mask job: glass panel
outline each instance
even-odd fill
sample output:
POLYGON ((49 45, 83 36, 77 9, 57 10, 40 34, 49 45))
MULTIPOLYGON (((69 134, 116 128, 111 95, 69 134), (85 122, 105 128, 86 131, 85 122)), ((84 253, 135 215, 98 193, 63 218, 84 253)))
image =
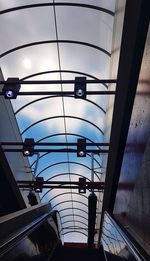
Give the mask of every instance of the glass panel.
MULTIPOLYGON (((91 4, 97 6, 105 8, 109 10, 110 10, 114 11, 115 7, 115 0, 100 0, 102 1, 96 0, 92 0, 92 3, 91 0, 73 0, 70 2, 75 3, 81 3, 91 5, 91 4)), ((62 2, 69 2, 66 0, 62 0, 62 2)), ((54 1, 57 2, 59 2, 59 0, 54 1)))
MULTIPOLYGON (((55 42, 35 45, 20 49, 11 52, 1 58, 1 65, 5 80, 9 77, 17 77, 27 80, 73 80, 78 76, 85 76, 89 79, 105 79, 109 78, 110 66, 110 55, 112 47, 113 15, 97 10, 83 7, 63 6, 54 6, 30 8, 12 12, 1 15, 0 20, 0 31, 2 39, 0 52, 2 53, 17 46, 40 41, 47 41, 54 40, 55 42), (56 43, 57 37, 60 42, 56 43)), ((77 142, 77 138, 86 138, 88 142, 104 142, 105 125, 107 106, 107 95, 87 95, 87 100, 75 99, 74 94, 70 97, 53 97, 48 97, 43 95, 19 96, 12 103, 23 140, 26 138, 34 138, 36 142, 77 142)), ((81 242, 87 242, 88 206, 88 197, 91 192, 87 190, 86 194, 80 195, 78 189, 64 188, 65 189, 56 188, 54 189, 44 189, 40 195, 42 202, 50 202, 53 208, 58 209, 63 222, 71 221, 63 224, 64 241, 81 242)), ((80 177, 86 177, 87 181, 91 181, 91 153, 88 153, 86 158, 78 158, 76 153, 60 153, 49 152, 51 153, 40 152, 40 157, 36 167, 37 155, 29 158, 33 174, 44 178, 44 180, 57 181, 78 181, 80 177)), ((30 85, 26 84, 21 86, 21 91, 74 91, 74 84, 30 85)), ((101 153, 100 155, 94 155, 94 181, 105 181, 105 176, 104 162, 106 156, 101 153)), ((81 1, 71 1, 71 4, 76 3, 88 5, 94 5, 114 11, 115 7, 115 0, 92 0, 81 1)), ((5 9, 17 6, 42 3, 38 0, 22 0, 4 1, 1 1, 1 9, 5 9)), ((98 211, 95 226, 98 232, 100 221, 100 212, 102 205, 103 193, 96 190, 98 211)), ((87 84, 87 91, 106 91, 108 87, 107 84, 87 84)), ((67 148, 76 150, 76 146, 54 146, 48 147, 54 149, 67 148)), ((44 3, 51 3, 54 1, 44 1, 44 3)), ((92 149, 88 145, 86 149, 92 149)), ((94 149, 99 149, 95 145, 94 149)), ((64 0, 62 3, 69 2, 64 0)), ((39 148, 48 148, 46 147, 36 147, 39 148)))
POLYGON ((91 47, 85 46, 78 44, 72 44, 68 43, 64 44, 60 43, 60 48, 61 66, 63 69, 68 70, 82 71, 86 73, 91 74, 96 77, 107 78, 108 76, 109 65, 110 57, 104 53, 91 47), (69 63, 71 59, 72 63, 69 63))
MULTIPOLYGON (((1 0, 0 10, 1 8, 1 10, 11 8, 13 7, 27 5, 32 4, 41 3, 41 0, 27 0, 29 1, 23 0, 10 0, 12 1, 6 0, 1 0)), ((45 4, 46 3, 52 2, 52 0, 44 0, 45 4)))
POLYGON ((131 249, 129 249, 129 247, 124 238, 112 221, 108 214, 106 213, 104 217, 103 227, 102 238, 102 242, 104 249, 104 250, 117 256, 119 256, 125 258, 125 260, 130 260, 130 258, 132 258, 131 260, 137 260, 131 253, 131 249))
POLYGON ((58 33, 59 39, 63 39, 80 41, 85 42, 99 46, 102 48, 106 49, 107 51, 111 52, 112 31, 113 27, 113 16, 110 15, 102 12, 87 8, 77 7, 70 7, 64 6, 66 7, 56 7, 57 19, 58 33), (82 17, 79 20, 78 17, 82 17))
POLYGON ((17 77, 22 78, 32 74, 46 70, 58 70, 58 64, 57 53, 56 44, 44 44, 42 45, 38 45, 31 47, 21 49, 6 56, 1 59, 1 65, 3 74, 5 79, 7 79, 7 77, 17 77), (24 61, 25 60, 27 60, 29 64, 28 63, 28 67, 24 61))
MULTIPOLYGON (((20 10, 13 12, 7 13, 0 16, 0 32, 4 39, 1 43, 0 48, 0 53, 2 53, 8 50, 16 47, 22 45, 34 42, 50 40, 55 40, 56 38, 54 23, 54 17, 53 8, 51 7, 43 7, 41 8, 33 8, 20 10), (5 24, 5 26, 2 25, 5 24)), ((29 68, 31 65, 31 63, 25 56, 23 61, 24 65, 24 66, 29 68)))

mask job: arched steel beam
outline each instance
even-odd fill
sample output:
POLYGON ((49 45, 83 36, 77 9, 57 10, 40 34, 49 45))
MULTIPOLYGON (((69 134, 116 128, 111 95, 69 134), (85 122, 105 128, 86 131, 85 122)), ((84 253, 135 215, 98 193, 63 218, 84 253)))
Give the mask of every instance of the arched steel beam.
MULTIPOLYGON (((62 136, 60 135, 64 136, 66 133, 57 133, 55 134, 49 135, 42 138, 36 141, 38 143, 39 143, 44 140, 50 138, 58 136, 62 136)), ((67 135, 70 136, 75 136, 83 138, 86 138, 89 142, 94 143, 96 143, 94 141, 87 137, 86 136, 75 133, 67 133, 67 135)), ((98 146, 96 146, 100 149, 102 147, 98 146)))
POLYGON ((61 232, 66 229, 70 230, 74 230, 74 233, 76 229, 80 229, 84 231, 88 232, 88 228, 86 228, 79 226, 66 226, 68 227, 63 227, 61 231, 59 232, 61 232))
MULTIPOLYGON (((83 175, 75 173, 69 173, 71 172, 67 173, 60 173, 56 175, 55 175, 47 180, 48 181, 52 180, 54 178, 62 176, 68 175, 68 174, 73 176, 84 177, 83 175)), ((89 178, 85 178, 90 182, 91 180, 89 178)))
MULTIPOLYGON (((60 96, 56 96, 57 95, 53 96, 48 96, 36 99, 24 105, 15 112, 15 116, 16 115, 22 110, 30 105, 31 105, 37 102, 48 99, 53 98, 63 98, 60 96)), ((106 112, 101 106, 94 102, 86 98, 86 100, 81 99, 83 100, 82 101, 88 102, 94 105, 104 113, 106 114, 106 112)), ((75 99, 73 98, 75 97, 70 95, 70 96, 64 94, 63 97, 71 98, 75 99)))
POLYGON ((34 126, 44 121, 55 119, 66 118, 80 120, 85 122, 91 125, 100 131, 103 136, 104 134, 104 133, 98 126, 91 122, 85 119, 75 116, 71 116, 65 115, 66 116, 61 115, 59 116, 55 116, 42 119, 38 121, 37 121, 29 126, 21 132, 21 136, 22 135, 28 130, 34 126))
POLYGON ((103 12, 112 16, 114 16, 114 12, 112 12, 112 11, 105 8, 100 7, 98 6, 86 4, 78 3, 73 3, 69 2, 67 3, 59 2, 55 3, 57 2, 53 3, 42 3, 26 5, 19 6, 3 10, 0 11, 0 15, 5 14, 7 13, 16 11, 25 9, 41 7, 52 6, 67 6, 78 7, 91 9, 96 10, 102 12, 103 12))
MULTIPOLYGON (((72 176, 73 175, 81 177, 85 178, 83 177, 85 176, 74 173, 69 173, 71 172, 67 173, 63 173, 56 175, 52 177, 47 180, 48 181, 54 178, 65 175, 71 175, 72 176)), ((49 190, 45 192, 43 196, 41 197, 41 201, 51 190, 50 188, 49 190)), ((90 179, 86 178, 88 181, 92 181, 90 179)), ((77 192, 77 195, 81 195, 83 194, 78 194, 77 192)), ((56 197, 57 197, 56 195, 53 199, 56 197)), ((51 200, 48 201, 51 202, 52 198, 51 200)), ((68 194, 70 194, 69 192, 68 194)))
MULTIPOLYGON (((66 133, 58 133, 50 135, 49 135, 42 138, 36 141, 38 143, 46 139, 58 136, 65 136, 66 134, 66 133)), ((75 136, 87 139, 89 142, 94 143, 94 141, 83 135, 81 135, 74 133, 67 133, 67 135, 68 136, 75 136)), ((48 152, 44 154, 39 157, 40 158, 41 158, 47 155, 48 154, 50 153, 48 152)), ((36 159, 31 165, 31 167, 36 163, 36 159)), ((100 146, 97 146, 98 149, 101 149, 100 146)), ((101 167, 103 167, 99 164, 101 163, 97 164, 101 167)), ((100 156, 99 154, 98 156, 100 156)))
MULTIPOLYGON (((76 208, 73 208, 74 210, 78 210, 83 212, 88 215, 88 212, 82 209, 78 208, 74 207, 76 208)), ((69 210, 73 210, 72 209, 72 208, 65 208, 61 210, 59 210, 59 213, 63 211, 69 210)))
MULTIPOLYGON (((43 154, 38 158, 39 160, 44 157, 51 153, 52 152, 47 152, 43 154)), ((94 158, 94 161, 98 164, 100 168, 102 168, 101 164, 94 158)), ((32 168, 36 161, 36 160, 31 164, 31 168, 32 168)), ((87 156, 91 157, 92 156, 88 153, 87 152, 87 156)), ((96 171, 94 172, 98 173, 100 172, 96 171)), ((104 173, 99 173, 102 174, 104 173)), ((99 156, 99 155, 98 154, 98 156, 99 156)))
POLYGON ((76 222, 77 224, 77 222, 81 224, 86 226, 87 227, 89 226, 85 223, 79 220, 74 219, 76 220, 71 220, 63 222, 62 221, 62 226, 67 223, 74 222, 76 222))
MULTIPOLYGON (((26 80, 30 78, 45 74, 58 73, 70 73, 74 74, 83 75, 87 77, 89 77, 96 80, 100 80, 100 79, 90 74, 85 73, 81 71, 67 70, 52 70, 50 71, 45 71, 29 75, 20 79, 21 80, 26 80)), ((103 85, 108 89, 108 85, 104 83, 100 83, 103 85)))
POLYGON ((96 49, 96 50, 100 51, 110 57, 111 55, 111 53, 110 53, 104 49, 96 45, 85 42, 72 40, 45 40, 47 41, 42 41, 34 42, 18 46, 14 48, 8 50, 0 54, 0 58, 4 57, 9 54, 25 48, 31 47, 33 46, 46 44, 57 43, 74 44, 81 45, 96 49))
MULTIPOLYGON (((87 221, 88 223, 88 218, 85 217, 81 215, 77 214, 74 213, 74 217, 78 217, 83 219, 87 221)), ((61 216, 61 220, 64 218, 68 217, 72 217, 72 214, 66 214, 68 215, 61 216)))
MULTIPOLYGON (((60 196, 67 195, 71 194, 69 193, 73 194, 84 197, 86 199, 88 199, 88 197, 83 194, 80 194, 76 192, 65 192, 58 194, 50 199, 49 202, 50 202, 56 198, 60 196)), ((41 201, 43 199, 46 194, 50 192, 50 190, 48 190, 43 196, 42 194, 41 201)), ((82 175, 82 177, 83 177, 83 176, 82 175)))
MULTIPOLYGON (((78 203, 83 205, 88 208, 88 205, 84 203, 77 200, 65 200, 67 201, 62 201, 51 207, 53 208, 50 210, 54 210, 53 209, 61 204, 73 202, 74 203, 78 203)), ((71 194, 71 193, 70 192, 70 194, 71 194)))
MULTIPOLYGON (((46 170, 52 167, 57 166, 63 164, 67 164, 68 162, 68 161, 62 161, 64 162, 59 162, 49 165, 40 171, 37 175, 37 177, 46 170)), ((74 164, 82 166, 86 168, 91 171, 91 168, 82 163, 71 161, 70 162, 69 160, 69 164, 74 164)), ((94 170, 94 173, 99 180, 100 180, 100 179, 96 172, 94 170)))
POLYGON ((80 231, 76 231, 78 230, 74 231, 70 231, 63 233, 62 232, 63 236, 70 233, 77 233, 82 234, 87 237, 87 236, 84 232, 80 231))

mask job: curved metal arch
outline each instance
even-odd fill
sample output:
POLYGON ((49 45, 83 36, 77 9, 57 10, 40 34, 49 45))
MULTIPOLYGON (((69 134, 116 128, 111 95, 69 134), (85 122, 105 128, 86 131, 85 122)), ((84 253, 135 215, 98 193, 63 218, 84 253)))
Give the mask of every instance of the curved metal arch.
POLYGON ((72 40, 45 40, 47 41, 42 41, 34 42, 18 46, 14 48, 8 50, 0 54, 0 58, 7 56, 9 54, 22 49, 30 47, 37 45, 47 44, 56 43, 74 44, 81 45, 96 49, 96 50, 100 51, 106 55, 110 57, 111 55, 111 53, 110 53, 104 49, 96 45, 85 42, 72 40))
MULTIPOLYGON (((61 173, 59 174, 58 174, 52 177, 47 180, 48 181, 56 177, 66 175, 75 175, 81 177, 85 178, 84 177, 85 176, 75 173, 61 173)), ((50 188, 47 192, 46 190, 46 194, 45 192, 43 196, 42 194, 41 201, 51 190, 50 188)), ((92 181, 88 178, 86 178, 88 181, 92 181)), ((52 199, 50 199, 49 201, 50 203, 52 199)), ((79 195, 83 195, 78 193, 77 193, 79 195)), ((53 199, 57 197, 56 195, 53 199)), ((60 193, 59 196, 61 195, 60 193)))
MULTIPOLYGON (((43 154, 39 157, 39 160, 44 157, 51 153, 52 152, 47 152, 43 154)), ((94 161, 98 164, 100 168, 102 168, 101 164, 94 158, 94 161)), ((31 167, 35 164, 36 160, 31 164, 31 167)), ((86 154, 90 157, 92 156, 88 153, 86 154)), ((98 171, 95 172, 100 173, 98 171)), ((101 172, 100 174, 102 174, 101 172)))
MULTIPOLYGON (((72 209, 74 210, 78 210, 83 212, 88 215, 88 212, 82 209, 76 207, 72 209)), ((59 213, 63 211, 70 210, 72 210, 71 206, 70 208, 65 208, 61 210, 59 210, 59 213)))
POLYGON ((61 115, 59 116, 54 116, 42 119, 38 121, 37 121, 26 128, 21 132, 21 136, 22 135, 28 130, 38 124, 44 121, 55 119, 65 118, 74 119, 80 120, 85 122, 91 125, 100 131, 103 136, 104 134, 104 133, 98 126, 91 122, 85 119, 75 116, 71 116, 65 115, 66 116, 61 115))
POLYGON ((61 232, 66 229, 70 230, 74 230, 74 231, 75 233, 76 231, 75 232, 76 229, 80 229, 87 232, 88 234, 88 228, 86 228, 79 226, 66 226, 68 227, 63 227, 60 232, 61 232))
MULTIPOLYGON (((58 96, 54 95, 52 96, 48 96, 36 99, 24 105, 18 109, 15 113, 15 115, 16 115, 25 108, 37 102, 48 99, 55 98, 61 98, 61 96, 58 96)), ((86 98, 86 100, 81 99, 83 100, 82 101, 88 102, 92 104, 102 111, 102 112, 106 114, 106 112, 101 106, 94 102, 86 98)), ((72 98, 74 99, 74 96, 70 95, 70 96, 64 94, 63 97, 72 98)))
POLYGON ((68 221, 62 222, 62 226, 67 223, 72 222, 77 222, 81 223, 81 224, 86 226, 87 227, 89 226, 85 223, 79 220, 70 220, 68 221))
POLYGON ((87 237, 87 236, 84 232, 80 231, 69 231, 61 234, 63 234, 63 236, 70 233, 77 233, 82 234, 87 237))
MULTIPOLYGON (((71 194, 75 194, 79 196, 86 197, 84 198, 88 199, 88 197, 82 194, 76 193, 78 192, 64 192, 59 194, 58 194, 49 200, 50 203, 53 199, 54 199, 60 196, 67 195, 68 194, 69 195, 71 193, 71 194)), ((41 197, 41 201, 47 193, 51 191, 49 190, 41 197)))
MULTIPOLYGON (((56 166, 62 164, 67 164, 68 162, 68 161, 62 161, 64 162, 59 162, 49 165, 40 171, 36 176, 38 177, 41 173, 50 168, 54 166, 56 166)), ((82 166, 86 168, 91 171, 91 168, 82 163, 71 161, 70 162, 69 160, 69 164, 74 164, 82 166)), ((99 180, 100 180, 100 179, 96 172, 94 170, 94 173, 99 180)))
MULTIPOLYGON (((29 75, 20 79, 21 80, 26 80, 30 78, 45 74, 58 73, 69 73, 83 75, 91 78, 96 80, 100 80, 100 79, 90 74, 82 72, 82 71, 66 70, 52 70, 50 71, 45 71, 29 75)), ((104 83, 100 83, 103 85, 108 89, 108 85, 104 83)))
MULTIPOLYGON (((73 213, 75 214, 73 216, 76 217, 82 218, 88 222, 88 218, 84 217, 84 216, 77 214, 73 213)), ((64 218, 68 217, 72 217, 72 215, 73 214, 66 214, 68 215, 61 216, 61 220, 64 218)))
POLYGON ((103 12, 112 16, 114 16, 114 12, 112 12, 112 11, 105 8, 100 7, 98 6, 86 4, 78 3, 69 3, 71 2, 65 3, 58 2, 56 3, 42 3, 36 4, 24 5, 11 8, 0 11, 0 15, 15 11, 21 10, 24 9, 35 8, 39 7, 54 6, 71 6, 83 8, 93 9, 98 11, 103 12))
MULTIPOLYGON (((52 209, 50 210, 52 210, 56 207, 61 204, 73 202, 74 204, 74 202, 77 203, 81 204, 88 208, 88 205, 84 203, 77 200, 68 200, 60 202, 53 206, 52 205, 52 209)), ((71 194, 71 193, 70 192, 70 194, 71 194)))
MULTIPOLYGON (((73 176, 84 177, 83 175, 75 173, 69 173, 71 172, 67 173, 61 173, 57 174, 52 177, 46 180, 48 181, 53 180, 51 179, 61 176, 69 175, 68 174, 73 176)), ((91 180, 89 178, 85 178, 90 182, 91 180)))
MULTIPOLYGON (((64 136, 67 134, 65 133, 57 133, 55 134, 50 135, 43 137, 45 138, 42 138, 36 141, 38 143, 48 138, 56 137, 57 136, 62 136, 60 135, 64 136)), ((94 141, 93 141, 87 137, 86 136, 74 133, 67 133, 68 137, 70 135, 71 136, 75 136, 83 138, 86 138, 89 142, 94 143, 94 141)), ((44 154, 39 157, 40 158, 41 158, 47 155, 48 154, 50 153, 48 152, 44 154)), ((36 159, 31 165, 31 167, 36 163, 36 159)), ((97 164, 101 167, 102 167, 100 163, 97 164)), ((96 147, 100 149, 100 146, 98 146, 96 147)), ((98 155, 99 157, 101 156, 99 155, 98 155)))

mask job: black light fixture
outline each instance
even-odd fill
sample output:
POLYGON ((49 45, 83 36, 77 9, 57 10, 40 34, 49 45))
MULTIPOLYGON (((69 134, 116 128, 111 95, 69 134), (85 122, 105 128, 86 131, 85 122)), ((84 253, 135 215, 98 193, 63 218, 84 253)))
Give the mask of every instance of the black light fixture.
POLYGON ((36 177, 34 185, 34 191, 40 193, 42 192, 44 179, 43 177, 36 177))
POLYGON ((21 85, 15 82, 20 80, 18 79, 20 78, 8 78, 6 82, 7 82, 4 86, 2 90, 3 96, 4 94, 5 99, 15 99, 17 98, 17 94, 18 94, 21 87, 21 85))
POLYGON ((81 194, 85 194, 86 192, 86 178, 79 178, 79 193, 81 194))
POLYGON ((26 138, 23 145, 23 155, 27 157, 27 156, 31 157, 29 156, 33 156, 34 152, 34 139, 30 138, 26 138))
POLYGON ((86 157, 86 139, 77 139, 77 157, 86 157))
POLYGON ((74 92, 75 98, 87 99, 86 98, 86 77, 75 77, 75 83, 74 92))
POLYGON ((36 196, 32 191, 30 191, 27 197, 28 197, 29 203, 31 206, 37 205, 38 203, 36 196))

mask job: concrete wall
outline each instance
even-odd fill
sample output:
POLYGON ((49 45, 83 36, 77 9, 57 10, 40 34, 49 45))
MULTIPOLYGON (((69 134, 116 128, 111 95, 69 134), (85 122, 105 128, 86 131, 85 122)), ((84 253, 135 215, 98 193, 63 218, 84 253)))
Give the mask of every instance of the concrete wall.
POLYGON ((126 189, 118 190, 115 205, 114 214, 118 215, 119 220, 124 224, 129 231, 139 242, 146 250, 150 255, 150 238, 149 234, 150 220, 150 165, 149 166, 150 158, 150 91, 150 75, 149 71, 150 57, 150 28, 149 28, 140 74, 138 83, 137 90, 132 113, 126 146, 121 170, 120 183, 124 181, 127 185, 126 189))
MULTIPOLYGON (((19 129, 13 110, 12 105, 10 100, 6 100, 3 96, 0 96, 0 142, 22 142, 22 138, 21 138, 19 129)), ((28 159, 24 157, 23 157, 22 153, 18 152, 6 152, 5 154, 12 172, 14 177, 16 181, 20 179, 25 180, 31 180, 32 178, 32 174, 30 173, 26 173, 31 171, 28 159)), ((29 206, 28 201, 27 194, 28 196, 28 191, 25 191, 21 190, 21 193, 24 199, 26 206, 29 206)), ((0 73, 0 79, 3 80, 3 76, 1 70, 0 73)), ((0 89, 1 92, 3 86, 1 84, 0 89)), ((37 197, 39 202, 40 202, 39 197, 38 195, 37 197)))

